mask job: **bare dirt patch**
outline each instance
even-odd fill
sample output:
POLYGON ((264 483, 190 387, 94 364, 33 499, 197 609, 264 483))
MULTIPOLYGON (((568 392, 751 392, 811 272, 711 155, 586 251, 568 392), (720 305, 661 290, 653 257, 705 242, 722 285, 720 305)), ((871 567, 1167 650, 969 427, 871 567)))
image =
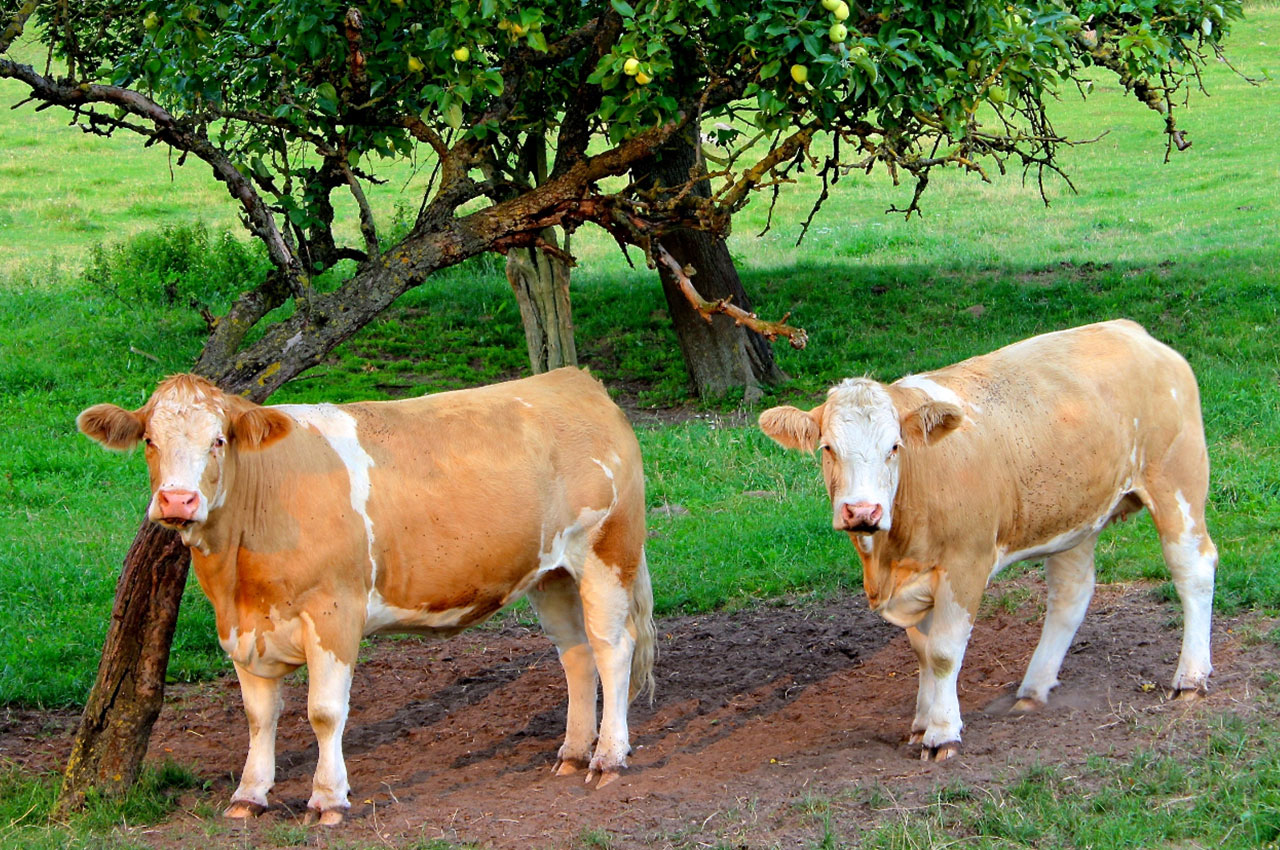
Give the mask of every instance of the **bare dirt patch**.
MULTIPOLYGON (((631 768, 618 783, 597 792, 575 777, 553 777, 550 770, 563 731, 564 683, 555 652, 538 630, 512 622, 440 642, 389 640, 372 644, 357 670, 345 743, 354 804, 346 824, 333 831, 314 829, 304 839, 309 845, 399 846, 426 838, 510 848, 579 846, 605 842, 611 847, 808 845, 822 836, 802 802, 878 786, 900 801, 926 799, 933 789, 957 779, 973 784, 998 780, 1031 763, 1080 764, 1092 753, 1123 757, 1139 749, 1175 749, 1203 734, 1204 722, 1223 713, 1253 711, 1262 676, 1280 663, 1280 650, 1268 642, 1241 642, 1238 622, 1220 617, 1215 624, 1213 692, 1194 704, 1166 701, 1165 690, 1181 644, 1173 607, 1160 603, 1149 586, 1100 587, 1046 711, 1010 717, 1014 689, 1038 639, 1041 584, 1024 576, 1017 611, 994 605, 976 627, 963 669, 959 691, 966 722, 963 754, 945 765, 921 763, 904 740, 914 705, 916 663, 902 632, 868 613, 863 598, 660 620, 659 692, 655 704, 633 706, 631 768)), ((315 760, 314 741, 305 719, 305 685, 290 684, 278 740, 278 779, 271 811, 242 828, 192 814, 201 804, 226 805, 248 741, 237 684, 230 676, 212 683, 172 688, 149 755, 192 766, 211 788, 184 801, 186 809, 146 835, 148 844, 186 847, 230 840, 238 846, 278 846, 281 828, 301 822, 315 760)), ((34 768, 60 765, 73 717, 65 713, 11 712, 0 721, 0 756, 34 768)))

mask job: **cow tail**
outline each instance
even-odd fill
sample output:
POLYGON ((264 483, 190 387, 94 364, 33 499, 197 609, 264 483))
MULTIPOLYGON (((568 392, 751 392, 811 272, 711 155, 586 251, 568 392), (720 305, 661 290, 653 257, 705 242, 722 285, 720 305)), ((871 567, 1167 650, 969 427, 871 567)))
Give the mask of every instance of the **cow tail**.
POLYGON ((651 704, 654 698, 655 688, 653 668, 657 653, 655 628, 653 618, 652 588, 645 555, 642 550, 637 572, 631 588, 631 601, 627 625, 635 641, 631 664, 629 699, 633 701, 647 691, 651 704))

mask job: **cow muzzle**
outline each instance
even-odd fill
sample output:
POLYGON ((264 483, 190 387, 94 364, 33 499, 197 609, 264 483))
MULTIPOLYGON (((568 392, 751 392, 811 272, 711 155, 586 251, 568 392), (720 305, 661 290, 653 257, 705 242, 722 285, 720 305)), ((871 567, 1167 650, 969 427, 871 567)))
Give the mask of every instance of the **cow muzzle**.
POLYGON ((837 530, 852 532, 870 533, 879 530, 884 508, 880 505, 868 502, 846 503, 841 504, 836 514, 834 525, 837 530))
POLYGON ((155 503, 158 515, 152 518, 157 522, 166 525, 184 527, 192 523, 200 507, 200 495, 198 491, 179 489, 161 489, 156 492, 155 503))

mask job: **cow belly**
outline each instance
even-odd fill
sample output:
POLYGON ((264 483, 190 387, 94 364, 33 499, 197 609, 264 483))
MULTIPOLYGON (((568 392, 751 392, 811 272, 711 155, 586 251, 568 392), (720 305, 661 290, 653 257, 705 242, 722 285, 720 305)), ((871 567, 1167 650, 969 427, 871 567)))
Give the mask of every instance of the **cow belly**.
POLYGON ((301 641, 304 623, 299 617, 283 621, 276 619, 273 611, 269 618, 270 628, 258 628, 242 632, 238 625, 231 628, 227 637, 219 639, 220 644, 234 663, 256 675, 268 678, 278 678, 301 666, 306 660, 301 641))
POLYGON ((437 581, 424 581, 418 586, 435 592, 424 592, 422 599, 411 599, 410 583, 399 584, 400 595, 389 601, 376 586, 369 592, 364 634, 408 632, 444 637, 460 632, 487 619, 499 610, 521 598, 548 573, 563 569, 578 582, 592 537, 615 506, 606 509, 582 508, 575 519, 553 534, 542 533, 532 568, 496 564, 482 575, 454 571, 441 564, 423 564, 416 568, 437 581), (442 607, 442 600, 458 598, 457 587, 448 587, 451 578, 454 585, 467 583, 470 587, 466 595, 474 601, 467 604, 442 607))

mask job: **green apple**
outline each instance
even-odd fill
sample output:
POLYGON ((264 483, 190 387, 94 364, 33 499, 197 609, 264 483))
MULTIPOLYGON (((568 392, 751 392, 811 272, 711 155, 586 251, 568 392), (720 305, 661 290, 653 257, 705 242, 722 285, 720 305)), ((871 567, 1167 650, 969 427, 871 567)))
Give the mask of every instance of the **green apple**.
POLYGON ((146 30, 151 31, 157 29, 160 25, 160 17, 153 11, 149 11, 144 18, 143 25, 146 30))
POLYGON ((821 4, 824 9, 828 11, 834 11, 837 6, 843 1, 841 0, 821 0, 821 4))
POLYGON ((831 26, 828 33, 830 41, 837 43, 842 43, 848 37, 848 29, 843 23, 837 22, 831 26))
POLYGON ((808 70, 806 66, 802 64, 793 64, 790 68, 790 75, 794 82, 798 84, 804 84, 808 78, 808 70))
POLYGON ((634 57, 630 57, 624 62, 623 69, 624 73, 629 76, 637 76, 640 70, 640 63, 638 59, 634 57))
POLYGON ((410 73, 416 73, 422 71, 425 67, 423 62, 417 56, 409 55, 407 61, 407 67, 410 73))
POLYGON ((837 22, 842 22, 849 18, 850 12, 849 8, 845 0, 838 0, 837 4, 831 11, 832 15, 837 22))
POLYGON ((458 47, 453 51, 452 55, 455 60, 460 63, 463 63, 468 61, 470 57, 470 51, 466 44, 458 47))

